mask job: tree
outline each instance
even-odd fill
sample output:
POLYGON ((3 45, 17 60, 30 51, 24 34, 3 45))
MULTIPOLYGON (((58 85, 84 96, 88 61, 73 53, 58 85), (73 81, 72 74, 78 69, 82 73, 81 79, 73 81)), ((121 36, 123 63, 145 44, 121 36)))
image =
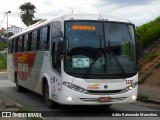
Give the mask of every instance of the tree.
POLYGON ((31 25, 36 23, 44 19, 34 19, 36 20, 32 20, 31 25))
POLYGON ((20 5, 19 9, 21 10, 21 18, 24 23, 28 28, 29 24, 30 26, 33 20, 36 7, 32 4, 29 2, 25 3, 21 5, 20 5))
MULTIPOLYGON (((12 32, 8 32, 8 37, 10 37, 14 35, 12 32)), ((3 35, 5 36, 6 37, 7 37, 7 33, 3 35)))

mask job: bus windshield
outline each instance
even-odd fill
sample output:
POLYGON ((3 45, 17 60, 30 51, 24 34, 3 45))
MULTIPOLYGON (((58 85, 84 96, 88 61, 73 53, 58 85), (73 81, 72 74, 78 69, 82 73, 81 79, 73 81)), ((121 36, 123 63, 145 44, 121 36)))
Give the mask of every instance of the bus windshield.
POLYGON ((102 75, 100 74, 107 75, 119 75, 123 76, 124 74, 127 75, 135 74, 137 70, 136 69, 136 52, 135 45, 134 28, 132 24, 125 23, 111 22, 92 22, 94 21, 89 22, 81 21, 75 22, 67 21, 69 22, 65 22, 65 39, 66 45, 65 66, 65 70, 67 73, 79 75, 102 75))

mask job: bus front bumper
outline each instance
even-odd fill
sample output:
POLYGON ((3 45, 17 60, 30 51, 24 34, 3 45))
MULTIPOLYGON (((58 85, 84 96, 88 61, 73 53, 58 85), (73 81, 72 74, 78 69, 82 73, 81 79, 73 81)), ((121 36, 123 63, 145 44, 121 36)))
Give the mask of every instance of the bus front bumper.
POLYGON ((122 103, 134 103, 136 101, 137 97, 137 87, 135 87, 135 88, 127 92, 118 94, 110 95, 98 95, 88 94, 84 94, 71 90, 67 88, 67 90, 62 91, 62 92, 61 96, 59 100, 60 104, 71 105, 100 105, 122 103), (100 98, 110 98, 110 101, 104 102, 106 101, 100 101, 100 98))

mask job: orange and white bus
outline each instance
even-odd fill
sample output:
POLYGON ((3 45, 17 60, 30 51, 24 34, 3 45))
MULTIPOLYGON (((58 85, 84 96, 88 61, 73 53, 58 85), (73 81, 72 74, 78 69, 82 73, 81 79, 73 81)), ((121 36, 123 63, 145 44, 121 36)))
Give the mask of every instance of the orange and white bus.
POLYGON ((137 64, 138 62, 137 57, 135 37, 135 27, 130 21, 122 18, 97 14, 71 14, 57 17, 46 21, 40 22, 29 27, 27 29, 20 33, 11 37, 8 42, 8 61, 7 66, 9 80, 15 82, 16 84, 17 91, 22 91, 24 87, 45 97, 43 98, 47 106, 52 107, 57 104, 74 105, 104 105, 108 106, 117 103, 131 103, 136 101, 137 95, 138 79, 137 64))

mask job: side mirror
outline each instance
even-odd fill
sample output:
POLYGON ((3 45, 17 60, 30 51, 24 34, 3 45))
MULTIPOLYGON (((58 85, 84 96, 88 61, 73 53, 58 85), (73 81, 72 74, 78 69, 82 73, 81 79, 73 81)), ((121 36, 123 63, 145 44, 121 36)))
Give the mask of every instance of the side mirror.
POLYGON ((57 46, 57 51, 58 57, 59 57, 64 55, 64 41, 59 41, 59 42, 57 46))

